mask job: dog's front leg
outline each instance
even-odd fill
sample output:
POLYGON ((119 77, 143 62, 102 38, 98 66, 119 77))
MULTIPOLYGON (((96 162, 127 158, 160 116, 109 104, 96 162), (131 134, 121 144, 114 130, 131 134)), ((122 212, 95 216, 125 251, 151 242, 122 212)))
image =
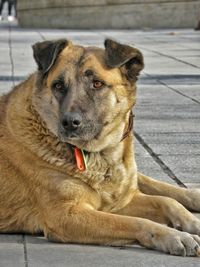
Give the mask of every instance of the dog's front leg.
POLYGON ((111 245, 123 245, 137 243, 148 248, 152 248, 176 255, 200 256, 200 238, 183 232, 178 231, 142 218, 137 218, 112 214, 85 208, 78 206, 65 206, 65 208, 59 212, 52 209, 52 214, 49 213, 48 219, 44 223, 44 232, 46 237, 52 241, 92 244, 111 245))
POLYGON ((166 224, 175 228, 189 233, 194 234, 200 235, 200 220, 196 218, 196 217, 177 201, 171 198, 160 196, 146 195, 138 191, 133 197, 132 201, 122 209, 116 213, 122 215, 140 217, 150 219, 157 222, 166 224))
POLYGON ((196 211, 200 211, 200 189, 196 189, 190 188, 192 189, 183 188, 159 181, 144 175, 140 173, 138 173, 138 184, 139 188, 143 193, 151 195, 157 195, 170 197, 176 200, 190 210, 196 211))

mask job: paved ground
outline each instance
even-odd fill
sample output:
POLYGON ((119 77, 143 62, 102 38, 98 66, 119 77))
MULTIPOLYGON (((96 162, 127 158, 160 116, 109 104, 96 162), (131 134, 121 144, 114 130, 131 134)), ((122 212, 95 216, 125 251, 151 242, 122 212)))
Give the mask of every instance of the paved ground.
MULTIPOLYGON (((135 110, 136 116, 135 124, 137 161, 140 171, 169 183, 184 183, 190 186, 199 186, 200 180, 200 49, 200 33, 192 30, 160 31, 111 31, 107 30, 91 31, 37 30, 22 30, 13 24, 9 25, 5 22, 0 25, 0 93, 7 92, 15 84, 35 70, 36 66, 32 57, 31 45, 36 41, 64 37, 85 45, 95 45, 102 46, 105 37, 112 37, 122 42, 134 45, 141 49, 145 57, 146 67, 138 84, 138 102, 135 110)), ((129 247, 125 249, 93 246, 65 245, 49 243, 41 237, 25 235, 0 235, 0 267, 20 267, 24 266, 37 267, 50 266, 55 267, 70 266, 132 266, 136 267, 157 266, 180 266, 185 267, 200 266, 200 259, 169 256, 159 252, 147 250, 139 247, 129 247)))

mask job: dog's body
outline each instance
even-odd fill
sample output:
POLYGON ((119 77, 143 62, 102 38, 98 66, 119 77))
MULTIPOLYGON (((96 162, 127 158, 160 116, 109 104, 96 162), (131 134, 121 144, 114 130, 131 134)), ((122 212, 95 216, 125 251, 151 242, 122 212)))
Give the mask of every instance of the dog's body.
POLYGON ((121 245, 138 243, 149 248, 153 248, 177 255, 200 255, 200 221, 182 206, 192 210, 200 211, 200 194, 198 190, 180 188, 156 181, 137 172, 133 150, 133 135, 130 128, 132 107, 135 103, 136 81, 140 71, 143 67, 143 59, 141 54, 137 49, 108 40, 105 44, 106 49, 76 47, 65 40, 59 40, 54 42, 47 42, 38 43, 33 47, 35 59, 38 65, 38 71, 29 77, 29 79, 19 85, 10 93, 0 98, 0 233, 21 232, 34 233, 43 232, 49 240, 60 242, 70 242, 121 245), (87 168, 82 171, 77 167, 74 146, 83 149, 86 155, 87 168), (161 224, 166 224, 185 231, 181 232, 161 224))

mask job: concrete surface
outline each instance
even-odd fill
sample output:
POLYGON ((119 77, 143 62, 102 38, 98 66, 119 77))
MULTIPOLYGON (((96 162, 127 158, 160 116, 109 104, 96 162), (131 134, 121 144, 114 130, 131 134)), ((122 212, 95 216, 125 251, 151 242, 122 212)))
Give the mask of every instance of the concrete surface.
MULTIPOLYGON (((200 187, 200 64, 200 33, 190 30, 134 31, 115 31, 109 30, 101 31, 44 30, 40 29, 30 30, 31 29, 22 30, 15 25, 4 22, 0 24, 0 93, 8 92, 10 88, 35 70, 36 66, 32 57, 31 45, 37 41, 64 37, 84 45, 97 45, 102 46, 105 37, 112 37, 122 42, 134 45, 141 49, 145 57, 146 67, 138 84, 138 101, 135 109, 136 155, 139 170, 149 175, 173 184, 180 181, 194 187, 200 187), (175 181, 169 177, 175 177, 175 181)), ((0 235, 0 267, 44 267, 48 266, 57 267, 93 266, 138 267, 161 267, 170 266, 195 267, 200 266, 200 258, 184 258, 166 255, 160 252, 152 251, 135 246, 125 248, 116 248, 106 247, 48 243, 42 236, 12 235, 0 235)))
POLYGON ((196 27, 199 20, 200 12, 200 0, 136 0, 74 0, 60 0, 54 1, 50 0, 36 1, 18 0, 18 14, 20 26, 26 27, 64 28, 74 28, 78 29, 93 28, 99 29, 106 28, 126 28, 134 29, 137 28, 162 28, 175 27, 179 28, 188 27, 196 27))

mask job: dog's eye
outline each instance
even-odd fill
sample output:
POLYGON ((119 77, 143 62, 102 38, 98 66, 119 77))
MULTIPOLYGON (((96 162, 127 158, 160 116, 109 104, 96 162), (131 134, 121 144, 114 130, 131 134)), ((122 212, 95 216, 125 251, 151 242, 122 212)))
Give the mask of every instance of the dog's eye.
POLYGON ((54 91, 61 93, 64 93, 65 91, 65 86, 63 82, 56 82, 57 83, 53 84, 53 87, 54 91))
POLYGON ((57 83, 55 83, 54 86, 55 89, 60 90, 63 88, 63 84, 59 82, 57 83))
POLYGON ((98 89, 100 89, 104 84, 104 83, 98 80, 93 80, 93 88, 98 89))

